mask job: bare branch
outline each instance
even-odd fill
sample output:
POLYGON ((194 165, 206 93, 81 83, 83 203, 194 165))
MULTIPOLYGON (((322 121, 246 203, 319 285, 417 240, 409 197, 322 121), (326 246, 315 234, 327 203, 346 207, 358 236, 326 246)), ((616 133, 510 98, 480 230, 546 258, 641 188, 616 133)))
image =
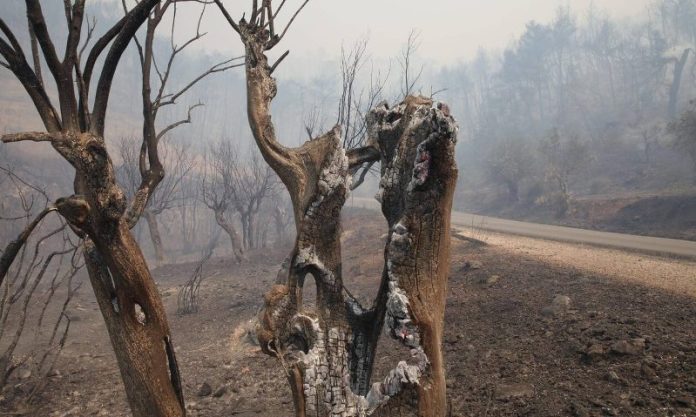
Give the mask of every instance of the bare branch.
POLYGON ((302 4, 295 12, 289 21, 280 35, 275 42, 276 43, 270 43, 268 48, 266 49, 270 49, 278 42, 283 38, 294 21, 299 14, 309 1, 310 0, 305 0, 302 4))
POLYGON ((194 79, 176 93, 170 95, 166 95, 160 98, 164 101, 155 102, 155 107, 162 107, 168 105, 175 104, 176 100, 187 91, 207 76, 214 73, 223 72, 229 69, 242 66, 245 64, 243 63, 230 64, 230 63, 244 58, 243 56, 239 57, 235 57, 217 64, 213 66, 194 79))
POLYGON ((65 138, 61 133, 43 132, 22 132, 20 133, 6 134, 1 136, 1 141, 5 143, 11 143, 24 141, 43 142, 56 142, 61 141, 65 138))
POLYGON ((44 83, 42 78, 41 65, 37 40, 32 26, 29 24, 29 31, 31 48, 32 56, 34 67, 34 71, 38 80, 40 85, 43 87, 44 83))
MULTIPOLYGON (((7 47, 10 49, 16 54, 23 57, 23 54, 21 46, 16 38, 13 33, 1 17, 0 19, 0 29, 7 38, 12 46, 11 48, 7 47)), ((0 39, 3 43, 2 39, 0 39)))
POLYGON ((10 43, 8 44, 4 39, 0 38, 0 54, 5 58, 6 62, 2 65, 11 70, 22 84, 32 100, 47 130, 52 131, 61 131, 61 123, 51 102, 42 85, 42 81, 38 78, 28 63, 20 46, 16 38, 2 18, 0 18, 0 29, 5 35, 10 43))
POLYGON ((286 0, 282 0, 280 4, 276 10, 275 13, 272 14, 272 20, 276 18, 279 13, 282 9, 286 2, 286 0))
POLYGON ((67 2, 68 20, 69 29, 67 43, 66 41, 65 54, 63 65, 70 71, 78 58, 78 49, 82 30, 84 14, 84 9, 86 0, 76 0, 73 5, 71 11, 69 6, 70 2, 67 2))
POLYGON ((203 103, 198 103, 189 107, 186 119, 181 120, 171 124, 167 126, 159 132, 156 136, 157 140, 161 139, 165 134, 174 129, 184 124, 189 124, 192 120, 191 116, 192 110, 198 107, 203 106, 203 103))
POLYGON ((36 218, 19 234, 17 238, 9 243, 3 252, 2 257, 0 257, 0 285, 1 285, 10 267, 11 266, 20 250, 24 245, 35 228, 43 219, 49 213, 57 209, 54 207, 48 207, 38 214, 36 218))
POLYGON ((363 167, 361 172, 357 179, 354 179, 351 184, 351 191, 356 189, 361 185, 363 184, 366 176, 370 171, 373 166, 377 161, 372 161, 368 163, 363 167))
POLYGON ((103 69, 97 85, 96 95, 93 110, 93 118, 94 124, 91 128, 92 132, 97 134, 103 137, 105 117, 112 81, 119 61, 128 44, 140 26, 148 17, 151 10, 158 4, 159 0, 141 0, 124 18, 126 19, 121 30, 115 38, 105 59, 103 69))
POLYGON ((270 74, 272 74, 280 63, 287 57, 290 51, 288 50, 287 49, 271 67, 269 71, 270 74))
POLYGON ((238 33, 240 33, 240 30, 238 24, 233 20, 228 12, 222 4, 221 0, 214 0, 216 4, 232 28, 238 33))
POLYGON ((353 169, 360 166, 365 163, 370 163, 375 162, 380 160, 380 154, 379 150, 372 146, 364 146, 366 147, 357 148, 347 151, 346 155, 348 158, 349 168, 353 169))
POLYGON ((40 45, 49 68, 54 77, 58 80, 60 77, 62 70, 62 65, 57 55, 56 51, 49 34, 39 0, 26 0, 27 15, 39 44, 40 45))

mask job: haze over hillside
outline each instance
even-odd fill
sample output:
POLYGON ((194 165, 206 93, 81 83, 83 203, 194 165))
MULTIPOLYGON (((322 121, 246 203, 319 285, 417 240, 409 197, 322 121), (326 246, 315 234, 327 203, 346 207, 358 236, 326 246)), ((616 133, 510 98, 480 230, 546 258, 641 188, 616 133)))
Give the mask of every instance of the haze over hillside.
MULTIPOLYGON (((341 91, 341 47, 346 58, 357 48, 362 50, 356 78, 356 117, 361 119, 371 86, 380 86, 379 98, 394 102, 403 94, 403 56, 410 32, 413 36, 410 64, 412 91, 448 102, 460 126, 458 151, 461 173, 456 205, 463 209, 523 218, 541 211, 539 218, 551 218, 568 197, 641 193, 690 193, 696 166, 687 153, 674 148, 666 129, 668 122, 681 114, 696 95, 696 54, 687 52, 695 43, 696 12, 690 2, 651 1, 594 3, 580 0, 565 2, 539 0, 514 3, 496 1, 484 3, 447 2, 426 10, 406 2, 380 2, 370 6, 328 1, 311 5, 298 19, 312 24, 297 25, 285 42, 291 53, 275 74, 279 81, 279 93, 272 106, 281 142, 294 145, 307 139, 306 124, 312 124, 315 134, 336 124, 341 91), (562 178, 553 178, 554 165, 574 165, 562 178), (567 196, 559 195, 559 187, 565 188, 567 196)), ((179 106, 160 115, 162 126, 185 116, 188 106, 201 102, 206 105, 193 111, 193 122, 170 135, 201 150, 208 144, 229 137, 243 150, 251 143, 246 121, 243 73, 237 68, 207 78, 179 100, 179 106)), ((240 43, 227 29, 223 18, 209 8, 204 17, 205 36, 184 53, 176 67, 170 88, 182 86, 213 64, 241 54, 240 43)), ((137 137, 140 133, 139 67, 133 46, 118 70, 106 129, 114 147, 121 137, 137 137)), ((20 86, 7 71, 0 71, 0 130, 40 129, 39 120, 20 86)), ((179 8, 175 44, 193 35, 200 7, 188 4, 179 8)), ((90 2, 89 14, 97 17, 97 33, 122 13, 118 1, 90 2)), ((3 12, 27 43, 21 4, 11 3, 3 12)), ((64 24, 58 6, 47 3, 50 28, 57 33, 64 24)), ((164 30, 155 49, 163 58, 171 47, 168 33, 164 30)), ((367 185, 357 192, 362 195, 372 195, 376 180, 368 177, 367 185)))

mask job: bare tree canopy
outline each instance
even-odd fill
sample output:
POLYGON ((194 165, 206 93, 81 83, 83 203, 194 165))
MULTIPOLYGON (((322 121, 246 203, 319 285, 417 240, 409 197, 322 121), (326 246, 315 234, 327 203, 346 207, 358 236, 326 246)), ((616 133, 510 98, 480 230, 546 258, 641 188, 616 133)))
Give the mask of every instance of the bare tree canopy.
MULTIPOLYGON (((155 19, 166 5, 157 0, 141 0, 101 37, 92 42, 93 27, 88 27, 86 39, 82 40, 86 0, 64 3, 68 30, 64 56, 59 57, 38 0, 26 0, 26 7, 32 42, 33 66, 28 60, 15 35, 0 17, 0 52, 10 70, 21 83, 32 100, 47 132, 25 132, 2 135, 3 142, 36 141, 48 142, 75 170, 74 195, 56 200, 55 208, 66 220, 74 232, 85 239, 84 256, 92 285, 111 339, 132 410, 136 417, 181 416, 185 415, 182 389, 169 328, 160 296, 138 245, 131 234, 125 195, 116 182, 114 167, 108 153, 104 136, 107 108, 112 82, 121 57, 140 26, 151 17, 155 19), (54 106, 42 80, 41 57, 45 63, 56 87, 58 109, 54 106), (97 60, 103 62, 100 71, 96 71, 97 60), (87 57, 83 64, 83 52, 87 57)), ((149 155, 156 156, 156 143, 144 143, 149 155)), ((147 201, 154 185, 146 190, 140 201, 147 201)))

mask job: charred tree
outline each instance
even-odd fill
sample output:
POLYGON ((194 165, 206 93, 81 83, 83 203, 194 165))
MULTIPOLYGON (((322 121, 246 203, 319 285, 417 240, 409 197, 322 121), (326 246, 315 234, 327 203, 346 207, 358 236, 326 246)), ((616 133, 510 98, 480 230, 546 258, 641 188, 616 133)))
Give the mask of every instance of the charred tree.
POLYGON ((274 173, 261 159, 258 153, 253 152, 243 161, 229 161, 232 185, 231 189, 233 194, 232 201, 240 217, 242 228, 243 245, 246 250, 259 248, 259 232, 258 215, 263 203, 276 192, 277 179, 274 173))
POLYGON ((229 237, 234 258, 237 263, 243 262, 246 258, 243 243, 234 224, 228 217, 229 210, 234 203, 234 199, 236 194, 234 176, 235 167, 238 162, 236 151, 229 142, 214 145, 206 155, 204 175, 201 180, 201 195, 203 203, 214 213, 216 223, 222 228, 229 237))
MULTIPOLYGON (((158 225, 157 216, 170 207, 183 175, 187 174, 191 166, 191 162, 183 148, 175 148, 176 156, 169 161, 160 157, 160 143, 173 131, 183 125, 192 123, 192 111, 204 104, 200 103, 189 106, 186 117, 164 126, 158 126, 157 119, 161 110, 169 106, 176 105, 178 100, 203 79, 211 75, 242 65, 236 62, 243 57, 237 57, 222 61, 208 68, 183 86, 170 92, 168 86, 173 74, 172 70, 177 59, 188 47, 204 37, 201 28, 205 7, 205 3, 198 18, 195 35, 176 45, 174 38, 177 21, 177 0, 164 0, 147 19, 143 42, 136 36, 132 37, 137 48, 142 74, 141 91, 143 120, 142 131, 142 144, 137 155, 133 154, 127 158, 122 151, 127 170, 139 170, 139 179, 130 181, 133 186, 133 204, 128 216, 132 228, 141 216, 145 216, 158 263, 162 263, 165 256, 158 225), (170 50, 163 63, 159 63, 154 51, 155 38, 159 31, 159 26, 169 9, 173 11, 170 32, 170 50), (170 162, 169 168, 175 175, 171 175, 165 180, 165 162, 170 162), (180 172, 183 163, 185 172, 180 172)), ((135 178, 134 174, 130 173, 130 177, 135 178)))
POLYGON ((305 3, 295 13, 282 31, 276 32, 275 19, 284 2, 274 10, 270 1, 255 2, 248 20, 234 21, 219 1, 215 1, 245 46, 248 116, 254 139, 264 158, 288 189, 292 201, 297 234, 286 279, 267 292, 257 331, 262 351, 280 358, 292 389, 297 416, 363 416, 376 414, 391 415, 394 409, 409 409, 418 416, 444 416, 446 412, 445 377, 441 346, 449 261, 449 227, 452 198, 457 176, 454 157, 456 125, 446 106, 425 98, 409 96, 393 109, 382 103, 369 113, 367 120, 368 140, 366 146, 347 151, 343 148, 339 126, 297 148, 282 146, 277 139, 270 112, 271 102, 276 93, 276 84, 271 75, 279 63, 269 64, 266 52, 278 44, 305 3), (343 287, 340 245, 340 213, 350 189, 352 169, 373 161, 381 162, 380 198, 383 213, 389 224, 389 237, 384 251, 385 262, 380 289, 371 308, 362 307, 343 287), (380 382, 371 383, 377 342, 385 324, 389 334, 403 343, 408 353, 380 382), (317 288, 316 311, 311 311, 303 305, 302 290, 306 278, 314 279, 317 288))
MULTIPOLYGON (((151 193, 146 205, 139 214, 132 217, 130 222, 133 227, 141 217, 145 219, 155 254, 156 263, 160 264, 165 261, 166 256, 165 249, 159 226, 159 216, 167 211, 188 203, 189 199, 187 194, 191 190, 185 190, 183 185, 194 166, 193 157, 189 148, 181 144, 158 144, 158 153, 157 160, 162 168, 167 167, 167 174, 158 184, 151 193)), ((143 160, 142 145, 133 140, 123 139, 120 146, 120 155, 122 163, 117 170, 117 176, 119 183, 123 186, 128 197, 135 198, 140 187, 144 170, 137 168, 143 166, 143 160)))
MULTIPOLYGON (((62 215, 75 233, 85 238, 84 253, 90 281, 107 327, 124 383, 125 389, 134 417, 173 417, 185 415, 183 394, 170 331, 160 296, 142 253, 130 230, 134 213, 139 213, 152 192, 153 184, 145 179, 136 199, 129 204, 121 187, 117 184, 113 164, 108 152, 104 135, 107 107, 113 78, 123 53, 141 25, 162 6, 159 0, 142 0, 88 48, 93 31, 88 27, 86 39, 82 41, 85 0, 66 1, 67 38, 62 59, 50 36, 39 0, 25 0, 30 29, 55 84, 59 106, 55 108, 37 69, 40 65, 38 54, 34 54, 34 65, 30 65, 14 33, 0 17, 0 53, 6 62, 1 63, 20 81, 35 105, 46 131, 5 134, 1 140, 6 143, 25 141, 47 142, 75 169, 74 188, 75 194, 55 201, 55 210, 62 215), (98 71, 96 65, 97 61, 104 62, 98 71), (92 82, 94 75, 98 79, 95 87, 92 82), (83 52, 88 52, 83 66, 83 52)), ((148 154, 155 154, 154 143, 144 143, 148 154)))

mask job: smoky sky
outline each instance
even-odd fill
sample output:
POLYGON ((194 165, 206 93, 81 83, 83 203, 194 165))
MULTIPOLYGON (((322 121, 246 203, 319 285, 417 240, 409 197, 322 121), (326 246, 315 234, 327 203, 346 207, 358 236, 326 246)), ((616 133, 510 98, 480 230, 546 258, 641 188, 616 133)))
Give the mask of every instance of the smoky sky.
MULTIPOLYGON (((590 10, 620 20, 646 15, 652 0, 613 0, 603 1, 581 0, 442 0, 432 1, 410 0, 310 0, 275 53, 282 53, 286 48, 292 52, 285 71, 308 71, 313 59, 318 61, 338 55, 343 44, 349 46, 358 39, 368 36, 370 53, 378 57, 396 56, 413 28, 419 32, 419 56, 435 65, 447 65, 472 58, 480 47, 489 50, 500 50, 511 44, 524 30, 526 23, 533 20, 542 23, 551 21, 559 8, 568 7, 578 19, 583 19, 590 10)), ((208 6, 202 30, 208 34, 197 47, 230 55, 241 53, 242 49, 237 38, 214 6, 208 6)), ((184 36, 195 28, 196 12, 191 9, 183 9, 179 14, 181 23, 176 31, 184 36)), ((250 1, 222 0, 233 16, 239 17, 249 6, 250 1)), ((283 24, 302 1, 288 0, 279 21, 283 24)))

